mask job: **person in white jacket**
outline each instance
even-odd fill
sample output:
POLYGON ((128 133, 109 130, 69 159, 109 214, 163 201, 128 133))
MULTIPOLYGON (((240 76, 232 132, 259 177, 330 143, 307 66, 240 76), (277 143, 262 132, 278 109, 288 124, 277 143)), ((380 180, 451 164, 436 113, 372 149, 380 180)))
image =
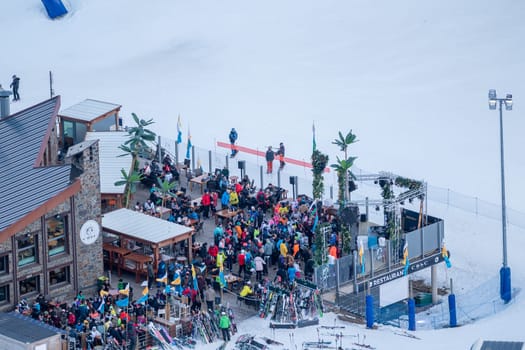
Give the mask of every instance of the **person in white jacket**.
POLYGON ((256 279, 259 283, 262 279, 263 272, 264 270, 265 262, 263 258, 262 258, 260 254, 259 254, 255 257, 254 261, 256 274, 256 279))

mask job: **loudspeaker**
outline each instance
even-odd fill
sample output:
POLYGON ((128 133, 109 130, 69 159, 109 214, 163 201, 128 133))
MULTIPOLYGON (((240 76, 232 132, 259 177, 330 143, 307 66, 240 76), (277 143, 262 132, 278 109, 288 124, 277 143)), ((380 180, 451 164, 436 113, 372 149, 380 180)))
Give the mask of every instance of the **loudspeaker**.
POLYGON ((352 192, 356 190, 357 188, 357 184, 352 180, 350 180, 348 184, 349 193, 350 192, 352 192))
POLYGON ((349 206, 345 207, 341 210, 341 214, 340 216, 343 224, 352 225, 358 222, 359 211, 359 207, 356 205, 352 205, 354 206, 349 206))
POLYGON ((297 181, 296 182, 297 176, 290 176, 289 179, 289 181, 291 185, 295 185, 297 181))
POLYGON ((243 159, 242 161, 238 161, 238 169, 244 170, 245 169, 245 165, 246 163, 243 159))
POLYGON ((184 159, 184 166, 189 167, 190 165, 190 159, 186 159, 188 158, 184 159))
POLYGON ((360 222, 367 222, 367 215, 365 212, 364 214, 360 214, 360 222))

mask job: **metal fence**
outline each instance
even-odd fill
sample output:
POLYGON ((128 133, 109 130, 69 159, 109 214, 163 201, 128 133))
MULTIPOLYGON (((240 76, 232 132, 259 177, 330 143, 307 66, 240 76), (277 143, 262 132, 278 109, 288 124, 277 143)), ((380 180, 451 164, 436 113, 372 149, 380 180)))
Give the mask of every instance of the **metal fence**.
MULTIPOLYGON (((274 171, 274 174, 269 175, 265 173, 265 161, 260 157, 242 154, 233 159, 229 159, 229 150, 215 147, 212 151, 193 145, 190 151, 191 169, 196 169, 200 167, 207 172, 212 172, 217 168, 227 167, 233 175, 240 175, 240 170, 237 169, 237 161, 241 159, 246 161, 246 172, 251 178, 256 180, 256 186, 265 187, 269 183, 278 184, 289 192, 290 198, 292 193, 292 186, 289 182, 289 176, 298 176, 298 194, 312 195, 312 169, 289 165, 282 171, 274 171)), ((501 220, 501 205, 492 203, 445 188, 427 185, 427 197, 429 201, 434 201, 478 215, 496 220, 501 220)), ((187 141, 176 145, 176 140, 161 136, 161 146, 182 164, 187 152, 187 141)), ((334 171, 324 174, 325 182, 325 199, 334 201, 337 189, 337 179, 334 171)), ((507 207, 507 223, 525 229, 525 213, 507 207)), ((358 175, 374 173, 354 166, 352 170, 354 174, 358 175)), ((374 186, 374 184, 363 182, 358 182, 361 187, 374 186)), ((358 192, 352 194, 355 198, 364 199, 358 192)))

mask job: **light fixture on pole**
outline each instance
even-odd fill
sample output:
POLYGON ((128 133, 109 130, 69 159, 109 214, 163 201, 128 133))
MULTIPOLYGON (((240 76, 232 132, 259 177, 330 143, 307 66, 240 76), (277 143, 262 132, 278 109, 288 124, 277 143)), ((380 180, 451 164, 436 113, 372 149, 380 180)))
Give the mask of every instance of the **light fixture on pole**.
POLYGON ((506 98, 498 98, 496 91, 497 90, 491 89, 488 94, 489 100, 489 109, 492 110, 496 109, 499 102, 500 134, 500 148, 501 170, 501 176, 502 224, 503 256, 503 264, 500 270, 500 296, 505 303, 509 302, 512 297, 511 292, 511 271, 507 261, 507 250, 506 213, 505 190, 504 163, 503 127, 503 104, 505 105, 505 109, 509 111, 512 110, 513 103, 512 94, 506 94, 506 98))

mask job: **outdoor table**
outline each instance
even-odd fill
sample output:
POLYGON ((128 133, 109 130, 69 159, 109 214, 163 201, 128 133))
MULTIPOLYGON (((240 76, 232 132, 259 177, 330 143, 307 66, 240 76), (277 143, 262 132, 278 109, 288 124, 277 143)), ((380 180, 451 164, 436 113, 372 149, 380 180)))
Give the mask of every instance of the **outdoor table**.
POLYGON ((194 184, 200 185, 201 189, 201 193, 203 193, 204 189, 204 185, 206 185, 208 181, 209 180, 207 175, 204 174, 190 179, 189 184, 190 193, 192 191, 193 185, 194 184))
POLYGON ((132 252, 130 250, 108 243, 104 243, 103 246, 103 250, 107 251, 109 256, 108 262, 110 271, 112 271, 113 261, 114 257, 114 253, 116 255, 117 269, 118 276, 121 276, 122 257, 132 252))
POLYGON ((230 219, 234 217, 239 213, 242 211, 240 210, 236 210, 232 211, 228 209, 222 209, 224 210, 217 211, 215 214, 215 219, 216 225, 218 222, 218 218, 226 219, 230 219))
POLYGON ((147 271, 143 264, 145 264, 152 261, 153 259, 149 256, 133 252, 124 256, 124 260, 129 260, 135 263, 135 267, 130 271, 135 272, 136 277, 135 281, 137 284, 140 280, 140 275, 142 274, 147 275, 147 271))

